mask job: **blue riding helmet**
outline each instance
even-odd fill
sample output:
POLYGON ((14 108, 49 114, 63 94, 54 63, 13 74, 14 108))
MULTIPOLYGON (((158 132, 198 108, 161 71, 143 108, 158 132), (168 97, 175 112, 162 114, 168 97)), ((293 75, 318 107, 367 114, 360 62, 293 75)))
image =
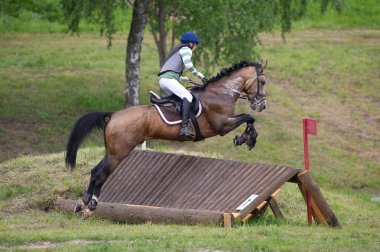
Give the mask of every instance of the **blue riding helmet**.
POLYGON ((186 32, 182 35, 181 39, 181 43, 184 44, 191 43, 195 43, 197 44, 201 42, 201 40, 195 33, 191 32, 186 32))

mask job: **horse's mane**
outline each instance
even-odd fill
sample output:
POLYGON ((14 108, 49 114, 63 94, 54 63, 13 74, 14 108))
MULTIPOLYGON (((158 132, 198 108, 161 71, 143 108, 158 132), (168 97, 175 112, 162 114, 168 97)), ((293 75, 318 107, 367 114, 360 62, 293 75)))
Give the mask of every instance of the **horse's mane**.
POLYGON ((221 79, 226 76, 228 76, 232 73, 242 68, 251 66, 258 67, 260 66, 260 63, 254 62, 245 61, 241 61, 241 62, 235 64, 230 67, 226 68, 224 68, 217 74, 213 77, 209 79, 208 80, 203 86, 197 87, 192 88, 192 91, 202 91, 206 89, 208 85, 221 79))

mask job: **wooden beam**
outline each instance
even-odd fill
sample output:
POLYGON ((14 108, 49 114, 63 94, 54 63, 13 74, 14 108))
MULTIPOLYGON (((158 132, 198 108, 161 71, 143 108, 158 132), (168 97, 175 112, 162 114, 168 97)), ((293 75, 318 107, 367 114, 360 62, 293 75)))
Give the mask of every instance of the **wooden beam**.
POLYGON ((313 179, 310 173, 311 172, 303 172, 298 175, 299 179, 306 191, 310 193, 310 195, 313 200, 316 207, 314 210, 315 214, 317 211, 317 209, 319 209, 321 214, 324 218, 329 226, 336 227, 341 227, 340 223, 339 222, 334 213, 325 199, 317 185, 313 179))
POLYGON ((232 214, 230 213, 224 213, 223 215, 224 223, 224 227, 227 228, 232 228, 234 224, 234 218, 232 214))
POLYGON ((267 201, 263 201, 260 205, 259 203, 259 207, 258 205, 255 210, 259 210, 260 211, 263 207, 267 205, 269 203, 267 201))
MULTIPOLYGON (((142 223, 149 221, 156 223, 166 223, 189 224, 212 224, 223 225, 224 221, 223 212, 205 210, 191 209, 182 209, 158 207, 137 205, 121 204, 115 203, 99 202, 97 209, 93 212, 95 216, 107 218, 117 221, 125 222, 142 223)), ((74 200, 58 198, 56 203, 60 209, 68 213, 72 213, 77 200, 74 200)))
POLYGON ((271 209, 276 217, 276 218, 283 219, 284 219, 284 217, 280 209, 276 200, 272 197, 271 197, 268 202, 270 207, 271 207, 271 209))
POLYGON ((279 188, 272 194, 271 195, 272 199, 273 198, 277 196, 280 191, 281 193, 281 188, 279 188))
POLYGON ((244 218, 240 221, 245 222, 251 217, 252 217, 252 214, 248 214, 248 215, 244 217, 244 218))
MULTIPOLYGON (((319 208, 316 206, 315 202, 311 197, 312 213, 313 219, 319 224, 324 224, 328 225, 325 218, 324 217, 321 213, 319 208)), ((298 186, 301 193, 304 199, 305 203, 306 204, 307 204, 307 200, 306 191, 304 187, 300 181, 298 181, 298 186)))

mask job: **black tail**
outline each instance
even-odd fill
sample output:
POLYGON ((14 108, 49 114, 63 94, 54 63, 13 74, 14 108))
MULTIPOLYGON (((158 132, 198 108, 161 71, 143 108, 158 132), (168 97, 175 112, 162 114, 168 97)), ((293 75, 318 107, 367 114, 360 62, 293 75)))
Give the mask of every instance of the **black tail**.
POLYGON ((77 150, 78 152, 79 147, 89 133, 90 134, 94 129, 98 128, 104 130, 106 123, 106 118, 112 116, 113 112, 91 112, 86 114, 77 120, 71 132, 68 142, 66 146, 66 155, 65 159, 66 165, 72 169, 74 169, 76 164, 77 150))

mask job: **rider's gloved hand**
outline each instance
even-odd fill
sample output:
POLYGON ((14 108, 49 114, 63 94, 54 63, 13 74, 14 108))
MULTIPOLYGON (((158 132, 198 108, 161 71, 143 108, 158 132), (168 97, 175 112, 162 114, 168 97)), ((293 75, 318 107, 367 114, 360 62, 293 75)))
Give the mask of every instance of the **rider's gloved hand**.
POLYGON ((196 76, 200 79, 202 80, 204 77, 204 75, 202 73, 198 72, 196 72, 196 76))
POLYGON ((182 82, 190 82, 190 79, 186 76, 181 76, 179 80, 182 82))
POLYGON ((203 84, 205 84, 208 80, 208 79, 204 77, 202 78, 201 79, 203 84))

